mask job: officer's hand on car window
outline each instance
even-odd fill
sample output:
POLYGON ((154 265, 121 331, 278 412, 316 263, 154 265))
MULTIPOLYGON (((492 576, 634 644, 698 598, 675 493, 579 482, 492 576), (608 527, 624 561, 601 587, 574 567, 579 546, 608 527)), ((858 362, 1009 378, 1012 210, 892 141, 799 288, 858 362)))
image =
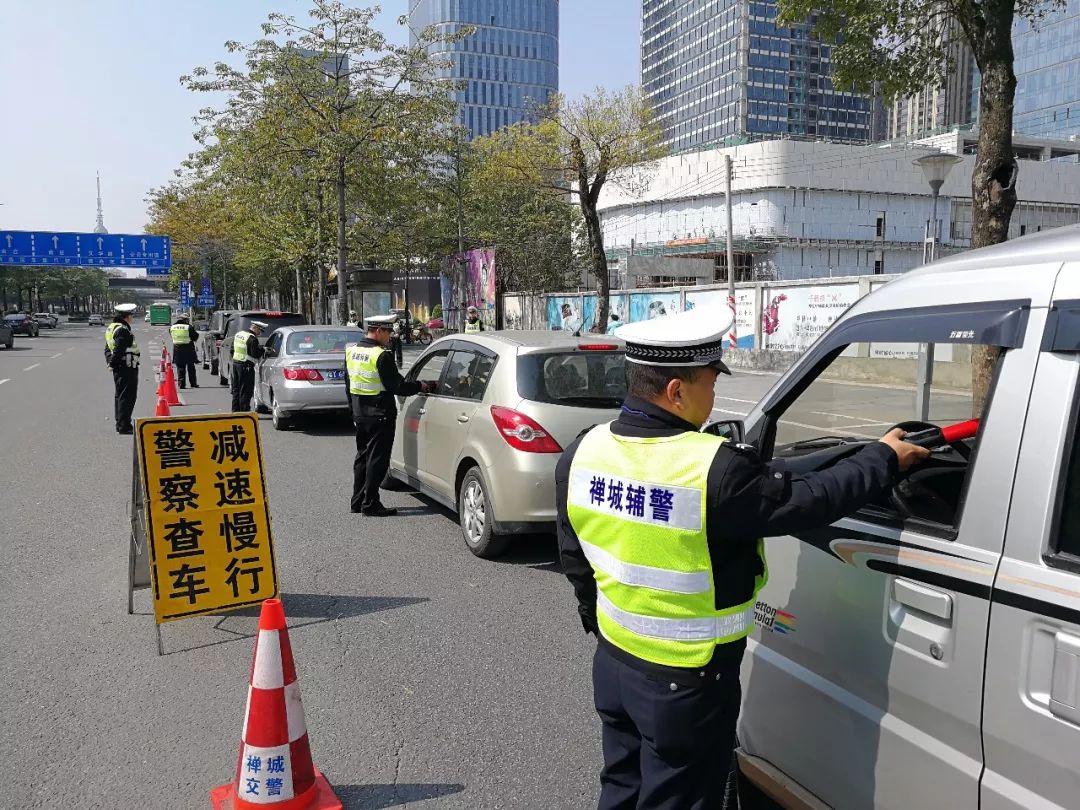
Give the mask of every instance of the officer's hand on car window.
POLYGON ((904 441, 905 431, 899 428, 895 428, 879 440, 893 449, 897 456, 900 471, 905 471, 913 465, 927 459, 931 454, 930 450, 904 441))

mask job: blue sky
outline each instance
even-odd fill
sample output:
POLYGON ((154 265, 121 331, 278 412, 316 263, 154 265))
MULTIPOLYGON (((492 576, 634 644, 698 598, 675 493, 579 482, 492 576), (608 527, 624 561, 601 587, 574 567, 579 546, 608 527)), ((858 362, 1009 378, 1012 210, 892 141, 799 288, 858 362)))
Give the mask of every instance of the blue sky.
MULTIPOLYGON (((172 171, 194 147, 192 118, 208 100, 181 87, 177 78, 198 65, 210 65, 225 55, 222 45, 228 39, 248 41, 259 36, 259 25, 272 10, 302 16, 310 5, 306 0, 11 0, 0 0, 0 22, 5 34, 0 53, 0 161, 0 228, 90 231, 95 217, 95 170, 101 170, 106 226, 114 233, 141 232, 145 223, 145 192, 172 179, 172 171)), ((613 88, 638 81, 640 0, 561 0, 561 91, 573 97, 600 85, 613 88)), ((406 7, 406 0, 384 0, 378 26, 389 33, 406 7)))

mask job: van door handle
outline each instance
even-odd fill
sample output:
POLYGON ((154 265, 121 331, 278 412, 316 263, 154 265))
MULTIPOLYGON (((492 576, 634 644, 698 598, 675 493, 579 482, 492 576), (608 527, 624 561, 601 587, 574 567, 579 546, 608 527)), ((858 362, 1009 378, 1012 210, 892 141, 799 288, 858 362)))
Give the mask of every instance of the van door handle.
POLYGON ((1051 713, 1074 723, 1080 724, 1080 637, 1060 631, 1055 634, 1053 665, 1049 707, 1051 713))
POLYGON ((422 408, 420 408, 417 413, 420 415, 424 415, 426 413, 426 409, 422 408))
POLYGON ((952 619, 953 599, 950 594, 907 580, 898 578, 893 580, 893 596, 896 602, 918 611, 947 621, 952 619))
POLYGON ((462 414, 457 417, 457 421, 462 424, 466 423, 470 421, 470 417, 464 414, 462 414))

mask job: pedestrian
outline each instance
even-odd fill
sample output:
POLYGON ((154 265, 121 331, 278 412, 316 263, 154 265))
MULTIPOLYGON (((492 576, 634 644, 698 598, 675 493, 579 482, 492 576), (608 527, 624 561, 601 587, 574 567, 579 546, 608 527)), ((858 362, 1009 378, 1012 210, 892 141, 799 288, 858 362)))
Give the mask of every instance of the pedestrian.
POLYGON ((613 334, 615 330, 622 326, 623 326, 618 314, 614 312, 610 314, 609 322, 606 329, 606 334, 613 334))
POLYGON ((196 379, 196 343, 199 338, 198 331, 190 324, 188 316, 180 315, 169 329, 173 346, 173 362, 177 370, 177 377, 178 387, 183 390, 186 386, 186 381, 190 379, 191 389, 199 388, 196 379))
POLYGON ((114 417, 116 433, 125 435, 134 433, 131 417, 137 398, 140 351, 131 329, 137 304, 118 304, 114 309, 114 318, 105 330, 105 359, 112 372, 114 384, 114 417))
POLYGON ((349 318, 346 324, 347 327, 355 327, 359 326, 359 320, 357 312, 354 310, 350 310, 349 314, 349 318))
POLYGON ((389 348, 395 315, 368 317, 365 322, 366 337, 346 349, 347 398, 354 422, 357 453, 353 464, 353 488, 351 504, 351 512, 380 517, 396 515, 397 511, 381 504, 379 489, 387 474, 394 439, 397 411, 395 397, 433 392, 436 383, 408 382, 399 374, 389 348))
POLYGON ((250 325, 251 332, 240 330, 235 334, 232 347, 231 378, 232 412, 250 411, 254 392, 255 372, 254 361, 262 357, 264 352, 258 338, 269 325, 260 321, 252 321, 250 325))
POLYGON ((395 316, 393 323, 393 329, 390 342, 390 349, 395 359, 396 365, 398 369, 403 368, 403 338, 405 329, 404 322, 399 318, 395 316))
POLYGON ((464 333, 468 334, 481 332, 485 330, 484 324, 480 319, 478 311, 474 305, 467 308, 467 316, 464 328, 464 333))
POLYGON ((756 595, 768 578, 762 538, 825 526, 888 492, 898 474, 930 453, 903 440, 903 431, 895 430, 821 472, 802 474, 787 471, 781 462, 763 462, 754 447, 698 432, 711 415, 718 373, 730 374, 722 360, 722 345, 733 318, 727 309, 700 308, 655 321, 627 324, 619 333, 626 341, 627 397, 617 420, 588 430, 567 448, 556 470, 557 529, 562 567, 574 588, 583 629, 598 636, 592 671, 595 708, 602 723, 601 810, 620 808, 703 810, 721 807, 740 704, 739 670, 753 618, 756 595))

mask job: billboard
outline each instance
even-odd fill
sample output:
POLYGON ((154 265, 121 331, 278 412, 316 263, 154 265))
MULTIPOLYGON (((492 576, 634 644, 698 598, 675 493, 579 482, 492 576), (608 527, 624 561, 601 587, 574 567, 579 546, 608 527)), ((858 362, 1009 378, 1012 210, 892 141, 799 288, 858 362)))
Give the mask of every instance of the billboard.
MULTIPOLYGON (((737 289, 735 294, 736 302, 736 319, 737 349, 755 349, 755 334, 756 289, 737 289)), ((727 306, 727 290, 688 291, 685 294, 685 309, 689 310, 703 306, 727 306)))
POLYGON ((451 256, 446 259, 440 283, 440 294, 444 319, 448 328, 455 329, 463 328, 465 309, 470 306, 476 307, 486 328, 495 329, 496 281, 495 248, 482 248, 451 256))
MULTIPOLYGON (((776 351, 795 352, 805 351, 848 307, 859 299, 859 285, 855 283, 817 286, 770 287, 765 289, 762 313, 762 341, 764 349, 776 351)), ((850 346, 843 354, 855 356, 855 348, 850 346)))
POLYGON ((681 294, 677 292, 657 292, 633 293, 629 294, 629 322, 635 322, 642 321, 677 313, 681 310, 681 294))

